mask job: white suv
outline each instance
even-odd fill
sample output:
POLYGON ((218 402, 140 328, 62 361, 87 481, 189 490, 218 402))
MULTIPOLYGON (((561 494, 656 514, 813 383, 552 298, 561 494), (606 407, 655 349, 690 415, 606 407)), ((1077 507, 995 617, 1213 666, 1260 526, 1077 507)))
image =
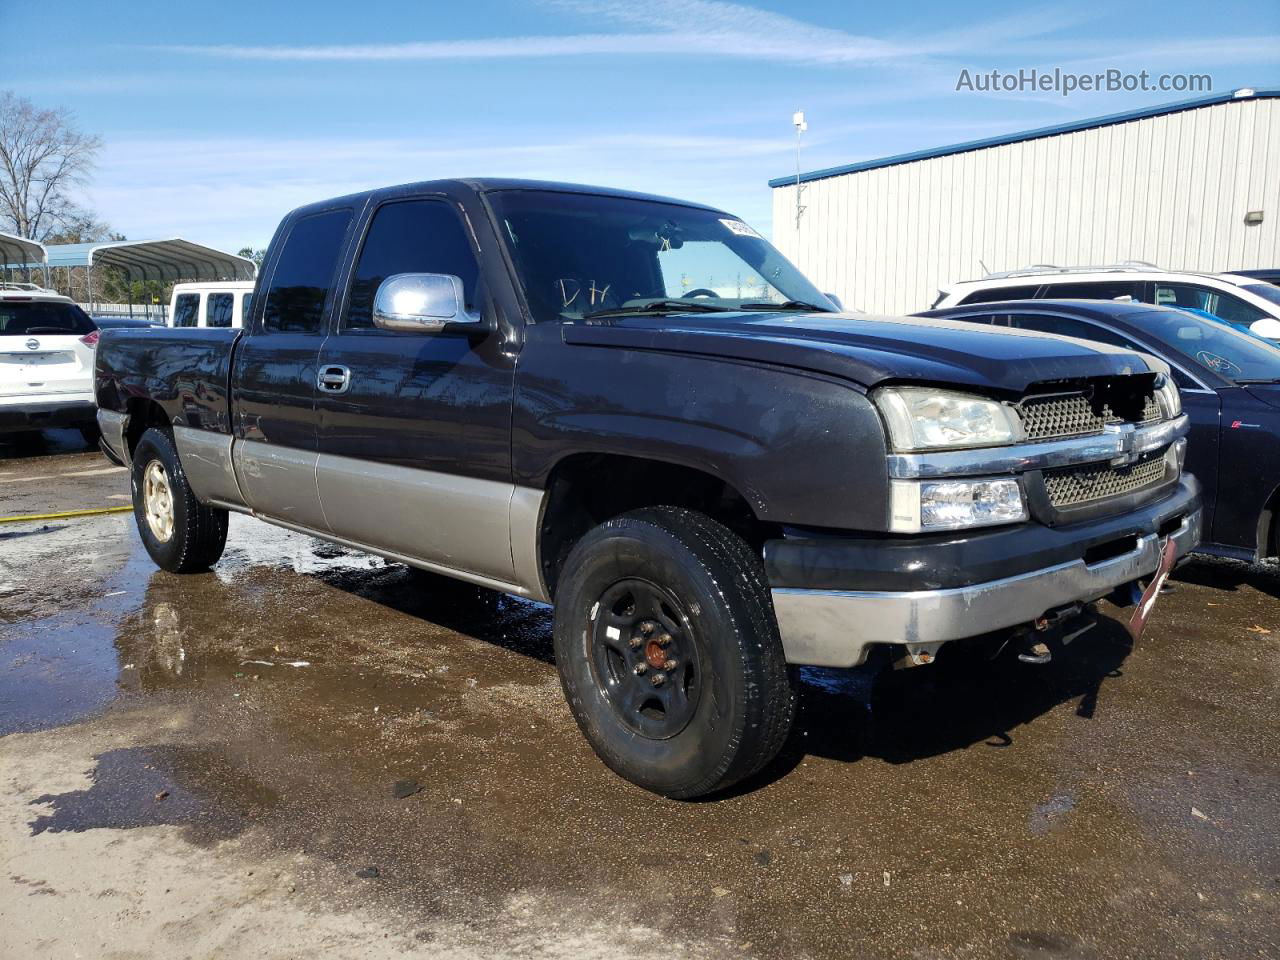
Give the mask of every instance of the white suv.
POLYGON ((90 443, 96 443, 96 407, 93 388, 94 353, 99 333, 94 323, 71 299, 30 284, 0 283, 0 434, 63 427, 78 427, 90 443))
POLYGON ((1037 266, 988 276, 981 279, 950 284, 940 290, 934 308, 1023 299, 1067 299, 1126 300, 1168 306, 1214 317, 1271 339, 1280 339, 1280 287, 1258 279, 1238 274, 1212 274, 1163 270, 1150 264, 1133 262, 1105 267, 1064 268, 1053 266, 1037 266))

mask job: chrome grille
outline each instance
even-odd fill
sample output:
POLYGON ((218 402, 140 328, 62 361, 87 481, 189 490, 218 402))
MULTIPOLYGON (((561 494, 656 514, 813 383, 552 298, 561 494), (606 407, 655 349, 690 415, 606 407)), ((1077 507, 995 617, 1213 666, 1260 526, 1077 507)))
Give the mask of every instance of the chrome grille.
POLYGON ((1083 393, 1040 396, 1024 399, 1018 406, 1028 440, 1035 440, 1075 436, 1100 432, 1107 421, 1093 409, 1087 397, 1083 393))
POLYGON ((1102 463, 1044 471, 1043 479, 1051 504, 1056 508, 1070 507, 1130 493, 1157 483, 1165 477, 1166 465, 1163 455, 1129 466, 1116 468, 1102 463))
POLYGON ((1159 405, 1154 394, 1146 396, 1144 403, 1144 408, 1141 422, 1145 423, 1160 419, 1161 415, 1159 405))
MULTIPOLYGON (((1087 390, 1034 395, 1025 398, 1016 405, 1027 437, 1031 441, 1072 437, 1099 433, 1107 425, 1127 422, 1146 423, 1160 419, 1160 411, 1154 392, 1147 392, 1142 395, 1141 413, 1134 419, 1118 414, 1107 397, 1115 398, 1115 388, 1121 381, 1096 381, 1096 386, 1087 390)), ((1131 392, 1126 399, 1115 400, 1120 409, 1134 410, 1136 398, 1131 392)))

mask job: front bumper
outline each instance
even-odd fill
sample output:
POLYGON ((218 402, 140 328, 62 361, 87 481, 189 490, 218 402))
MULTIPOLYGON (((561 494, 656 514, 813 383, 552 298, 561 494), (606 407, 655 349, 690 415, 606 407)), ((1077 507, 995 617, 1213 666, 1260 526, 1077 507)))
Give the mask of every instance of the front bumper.
POLYGON ((1173 539, 1179 558, 1194 549, 1201 539, 1201 513, 1198 484, 1185 476, 1170 495, 1125 516, 1048 532, 1052 550, 1045 545, 1046 535, 1035 525, 998 532, 990 536, 988 547, 974 547, 985 539, 976 535, 959 543, 973 557, 992 549, 1017 551, 1020 539, 1031 557, 1057 555, 1057 561, 1029 569, 1023 551, 995 555, 969 569, 1019 571, 1002 577, 971 582, 962 568, 951 573, 961 584, 937 586, 938 571, 923 557, 953 544, 920 544, 921 559, 918 565, 905 558, 901 540, 891 549, 881 540, 881 551, 894 553, 892 570, 868 570, 871 581, 894 582, 895 589, 854 589, 867 579, 859 569, 832 570, 832 557, 870 556, 873 550, 860 541, 852 553, 830 543, 810 541, 815 561, 806 567, 794 548, 782 563, 766 549, 774 606, 787 660, 792 663, 847 668, 864 663, 869 647, 876 644, 907 645, 909 652, 934 652, 940 644, 1026 624, 1060 607, 1097 600, 1118 588, 1157 571, 1163 537, 1173 539), (780 573, 784 578, 826 582, 823 588, 778 583, 780 573), (832 577, 844 578, 849 588, 830 587, 832 577), (913 565, 929 579, 912 583, 913 565))
POLYGON ((50 429, 85 426, 95 421, 96 405, 92 393, 47 396, 37 395, 30 397, 0 399, 0 432, 50 429))

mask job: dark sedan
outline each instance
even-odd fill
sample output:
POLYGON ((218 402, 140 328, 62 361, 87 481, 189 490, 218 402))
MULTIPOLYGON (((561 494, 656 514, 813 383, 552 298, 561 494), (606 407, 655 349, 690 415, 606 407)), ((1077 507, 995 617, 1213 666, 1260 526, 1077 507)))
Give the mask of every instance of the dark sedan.
POLYGON ((923 312, 919 315, 1051 333, 1141 350, 1164 360, 1170 365, 1192 425, 1185 468, 1202 482, 1205 514, 1203 552, 1245 560, 1256 560, 1280 554, 1280 525, 1273 522, 1280 503, 1280 346, 1217 319, 1175 309, 1128 302, 1068 300, 1032 300, 970 305, 923 312))
POLYGON ((1280 268, 1270 268, 1266 269, 1240 270, 1229 271, 1236 275, 1247 277, 1276 285, 1280 285, 1280 268))

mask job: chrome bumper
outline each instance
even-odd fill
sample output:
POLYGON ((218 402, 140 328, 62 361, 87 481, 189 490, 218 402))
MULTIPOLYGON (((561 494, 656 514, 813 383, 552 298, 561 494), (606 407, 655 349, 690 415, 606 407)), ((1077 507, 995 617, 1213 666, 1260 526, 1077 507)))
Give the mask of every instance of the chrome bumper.
POLYGON ((128 465, 128 450, 125 438, 128 420, 128 415, 98 408, 97 419, 101 435, 102 442, 122 465, 128 465))
MULTIPOLYGON (((1160 561, 1160 537, 1152 533, 1138 538, 1135 550, 1088 566, 1082 559, 1011 577, 958 588, 907 592, 868 592, 773 588, 772 597, 786 657, 789 663, 834 667, 851 667, 863 663, 871 644, 908 644, 912 652, 934 652, 942 643, 1029 623, 1057 607, 1100 599, 1117 587, 1156 572, 1160 561)), ((1200 542, 1202 513, 1198 508, 1185 517, 1180 528, 1170 535, 1181 558, 1200 542)))

